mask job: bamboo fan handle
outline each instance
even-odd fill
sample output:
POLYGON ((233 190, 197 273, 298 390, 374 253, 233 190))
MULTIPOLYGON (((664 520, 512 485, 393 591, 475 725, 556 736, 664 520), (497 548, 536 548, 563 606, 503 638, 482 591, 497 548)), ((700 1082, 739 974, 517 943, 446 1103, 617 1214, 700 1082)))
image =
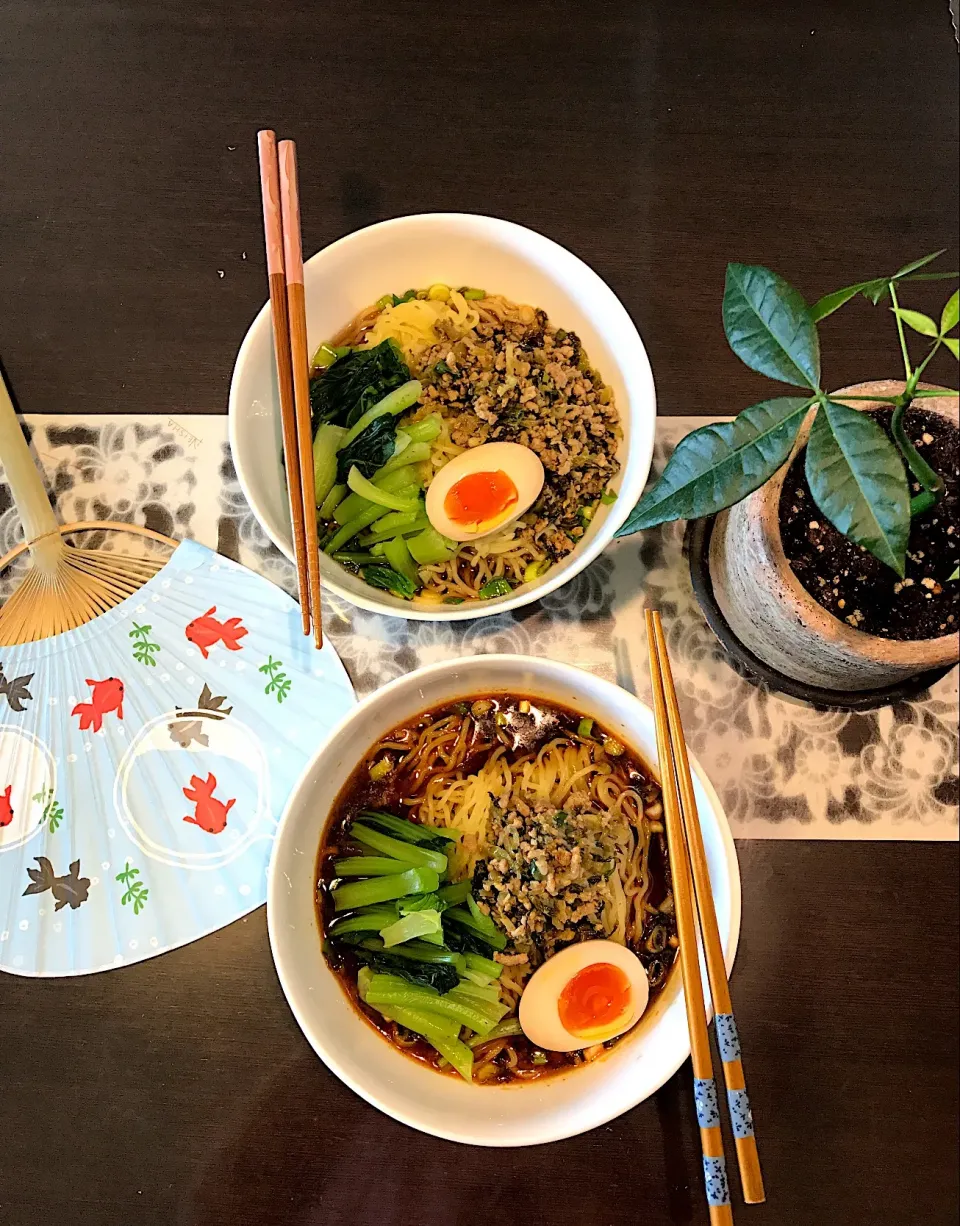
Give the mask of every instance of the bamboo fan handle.
POLYGON ((42 479, 22 432, 7 386, 0 371, 0 457, 11 493, 19 514, 26 539, 29 543, 35 563, 45 569, 53 568, 63 553, 64 545, 57 532, 59 525, 46 493, 42 479))

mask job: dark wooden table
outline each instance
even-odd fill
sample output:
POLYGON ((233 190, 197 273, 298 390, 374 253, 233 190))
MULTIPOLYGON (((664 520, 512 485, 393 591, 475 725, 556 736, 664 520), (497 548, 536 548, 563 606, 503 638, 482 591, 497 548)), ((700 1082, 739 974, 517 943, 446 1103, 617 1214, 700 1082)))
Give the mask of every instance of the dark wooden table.
MULTIPOLYGON (((718 309, 726 260, 768 262, 812 297, 944 245, 957 257, 957 50, 945 0, 905 5, 896 0, 592 3, 371 4, 195 0, 190 5, 7 0, 0 8, 2 195, 0 199, 0 351, 24 412, 224 412, 234 350, 265 292, 253 134, 263 124, 297 138, 303 163, 304 239, 308 251, 380 217, 433 209, 486 211, 522 221, 576 250, 610 282, 635 317, 651 352, 663 413, 730 413, 759 397, 761 384, 726 352, 718 309)), ((593 1226, 705 1222, 687 1067, 652 1100, 607 1127, 549 1148, 498 1152, 465 1149, 416 1134, 367 1107, 316 1061, 288 1011, 271 965, 262 910, 229 929, 155 961, 79 981, 0 980, 0 1222, 81 1226, 516 1226, 548 1221, 593 1226)), ((741 842, 745 921, 734 982, 770 1203, 737 1218, 787 1226, 946 1226, 957 1221, 957 849, 953 845, 741 842)), ((887 329, 865 306, 833 320, 826 373, 833 386, 898 372, 887 329)))

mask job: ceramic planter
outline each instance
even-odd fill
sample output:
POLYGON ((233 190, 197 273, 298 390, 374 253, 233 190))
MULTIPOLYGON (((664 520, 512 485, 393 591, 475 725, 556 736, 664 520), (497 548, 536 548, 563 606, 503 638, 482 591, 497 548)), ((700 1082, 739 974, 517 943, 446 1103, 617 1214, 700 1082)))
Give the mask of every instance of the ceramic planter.
MULTIPOLYGON (((958 661, 958 636, 956 632, 932 639, 899 641, 868 634, 838 620, 813 599, 797 579, 786 558, 780 535, 779 508, 781 493, 789 465, 785 465, 762 488, 716 518, 710 547, 710 572, 715 598, 734 633, 758 658, 795 680, 839 691, 860 691, 891 685, 922 672, 947 666, 958 661)), ((903 381, 880 380, 842 389, 847 394, 889 396, 901 393, 903 381)), ((922 400, 923 409, 939 414, 958 426, 958 398, 947 396, 922 400)), ((810 420, 802 428, 793 454, 806 443, 810 420)), ((858 409, 869 410, 884 407, 880 402, 855 402, 858 409)))

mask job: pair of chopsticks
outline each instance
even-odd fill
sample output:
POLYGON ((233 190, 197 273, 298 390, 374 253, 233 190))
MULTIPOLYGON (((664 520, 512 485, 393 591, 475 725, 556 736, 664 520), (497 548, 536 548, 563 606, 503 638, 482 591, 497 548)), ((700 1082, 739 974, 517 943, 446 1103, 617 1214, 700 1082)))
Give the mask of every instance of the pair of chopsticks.
POLYGON ((295 142, 285 140, 278 143, 272 130, 258 132, 258 144, 268 279, 281 410, 283 445, 304 635, 314 634, 316 648, 322 647, 322 632, 319 560, 309 394, 309 365, 306 330, 302 246, 295 142))
POLYGON ((720 1115, 709 1040, 698 952, 698 918, 714 1008, 717 1040, 726 1084, 728 1105, 745 1203, 763 1203, 765 1194, 729 988, 688 757, 660 613, 649 609, 645 613, 650 660, 658 754, 680 946, 680 956, 694 1077, 695 1099, 702 1146, 705 1183, 711 1224, 733 1223, 720 1124, 720 1115))

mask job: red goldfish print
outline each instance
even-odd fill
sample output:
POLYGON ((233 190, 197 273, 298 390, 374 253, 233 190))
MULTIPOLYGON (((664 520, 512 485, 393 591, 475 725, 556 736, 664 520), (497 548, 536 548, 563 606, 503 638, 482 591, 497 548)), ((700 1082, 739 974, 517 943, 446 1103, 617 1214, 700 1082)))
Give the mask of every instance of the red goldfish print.
POLYGON ((204 781, 195 775, 191 777, 190 786, 182 789, 186 798, 195 803, 195 814, 184 817, 183 821, 196 825, 208 833, 219 834, 225 829, 229 811, 236 802, 233 798, 225 803, 212 797, 217 787, 217 779, 211 772, 204 781))
POLYGON ((216 606, 212 606, 204 615, 196 618, 187 625, 185 632, 187 639, 198 647, 204 659, 210 658, 208 649, 221 641, 228 650, 235 651, 242 649, 238 640, 249 632, 242 626, 240 617, 234 617, 222 622, 212 616, 216 611, 216 606))
POLYGON ((101 729, 104 715, 115 711, 119 719, 123 720, 123 710, 124 686, 122 681, 115 677, 99 681, 86 678, 86 684, 92 687, 91 703, 77 703, 71 714, 79 716, 79 725, 81 732, 91 727, 95 733, 101 729))
POLYGON ((8 785, 5 790, 0 796, 0 828, 10 825, 14 817, 14 812, 11 802, 11 795, 12 785, 8 785))

